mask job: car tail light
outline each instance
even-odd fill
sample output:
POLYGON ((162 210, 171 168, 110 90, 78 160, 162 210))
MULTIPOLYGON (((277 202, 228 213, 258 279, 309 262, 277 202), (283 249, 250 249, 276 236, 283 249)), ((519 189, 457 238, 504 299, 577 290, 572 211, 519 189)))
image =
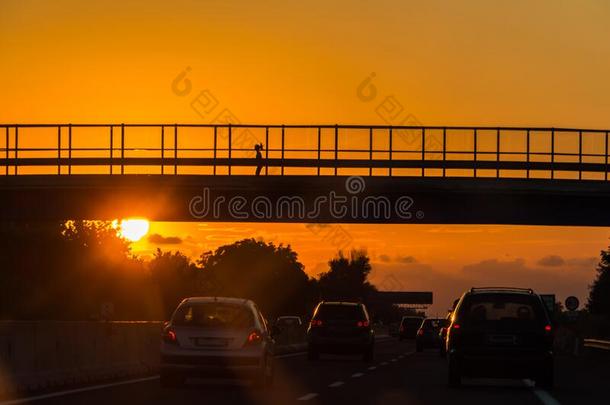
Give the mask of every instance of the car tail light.
POLYGON ((404 326, 401 325, 399 328, 399 332, 404 332, 404 326))
POLYGON ((162 336, 163 336, 163 341, 167 343, 174 344, 178 344, 176 333, 172 328, 166 328, 162 336))
POLYGON ((544 327, 545 332, 549 333, 552 332, 552 326, 548 324, 544 327))
POLYGON ((420 329, 417 331, 417 335, 419 336, 423 336, 424 332, 422 329, 420 329))
POLYGON ((252 330, 254 331, 250 332, 247 338, 245 345, 253 345, 260 344, 262 341, 262 337, 258 330, 252 330))
POLYGON ((310 324, 311 327, 321 327, 323 324, 321 320, 312 320, 310 324))
POLYGON ((458 330, 460 329, 460 325, 458 324, 453 324, 451 328, 454 330, 458 330))
POLYGON ((357 324, 358 327, 369 327, 369 322, 367 321, 358 321, 357 324))

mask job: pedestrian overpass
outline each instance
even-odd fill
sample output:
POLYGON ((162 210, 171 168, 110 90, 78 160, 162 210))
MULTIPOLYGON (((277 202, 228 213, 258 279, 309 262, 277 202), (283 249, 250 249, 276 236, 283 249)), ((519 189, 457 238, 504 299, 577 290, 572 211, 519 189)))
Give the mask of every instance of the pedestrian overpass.
POLYGON ((610 192, 607 130, 566 128, 318 125, 148 124, 2 124, 0 130, 5 133, 0 146, 0 219, 26 221, 72 219, 108 219, 139 216, 161 221, 244 221, 248 222, 518 224, 610 226, 610 192), (257 159, 253 147, 263 142, 262 158, 257 159), (260 177, 254 175, 258 166, 262 168, 260 177))

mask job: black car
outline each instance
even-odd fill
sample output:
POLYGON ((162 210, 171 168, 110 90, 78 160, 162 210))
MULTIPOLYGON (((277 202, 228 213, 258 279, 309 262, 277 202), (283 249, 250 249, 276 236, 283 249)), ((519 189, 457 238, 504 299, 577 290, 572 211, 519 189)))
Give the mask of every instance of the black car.
POLYGON ((435 348, 439 347, 441 341, 439 335, 440 330, 445 324, 446 320, 444 319, 427 318, 422 321, 421 325, 418 330, 416 336, 416 350, 419 352, 423 351, 426 348, 435 348))
POLYGON ((443 326, 440 328, 439 333, 439 342, 440 340, 439 349, 439 353, 442 358, 446 358, 446 339, 448 327, 450 323, 452 314, 452 312, 449 312, 446 317, 443 326))
POLYGON ((424 318, 420 316, 404 316, 401 321, 399 328, 399 340, 407 339, 411 339, 415 338, 418 330, 421 325, 424 318))
POLYGON ((318 360, 320 353, 337 354, 362 354, 364 361, 372 361, 375 337, 366 308, 363 304, 350 302, 324 302, 317 305, 307 331, 308 355, 308 360, 318 360))
POLYGON ((498 288, 473 288, 462 296, 453 314, 447 334, 446 345, 449 367, 448 380, 450 385, 455 386, 460 385, 462 376, 475 377, 528 378, 535 380, 537 386, 548 388, 553 387, 553 330, 550 319, 542 299, 530 289, 498 288))

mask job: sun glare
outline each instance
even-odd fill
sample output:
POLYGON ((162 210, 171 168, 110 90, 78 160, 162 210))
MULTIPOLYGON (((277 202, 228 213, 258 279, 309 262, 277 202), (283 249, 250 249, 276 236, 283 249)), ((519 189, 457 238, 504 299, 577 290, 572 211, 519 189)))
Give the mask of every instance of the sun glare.
POLYGON ((144 236, 148 233, 149 229, 149 221, 145 219, 124 219, 119 222, 117 221, 113 222, 113 224, 118 230, 119 235, 124 238, 132 242, 137 242, 144 236))

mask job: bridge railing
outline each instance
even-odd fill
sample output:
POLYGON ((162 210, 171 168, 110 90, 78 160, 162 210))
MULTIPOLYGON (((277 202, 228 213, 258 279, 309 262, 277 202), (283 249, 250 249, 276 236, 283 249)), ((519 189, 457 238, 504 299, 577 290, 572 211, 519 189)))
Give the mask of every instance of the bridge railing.
POLYGON ((4 167, 4 175, 46 174, 53 175, 92 174, 160 174, 254 175, 258 167, 261 175, 339 175, 532 178, 595 180, 608 181, 609 131, 593 129, 505 127, 442 127, 335 125, 127 124, 1 124, 0 130, 4 132, 0 145, 0 172, 4 167), (261 157, 257 158, 254 146, 262 143, 261 157))

